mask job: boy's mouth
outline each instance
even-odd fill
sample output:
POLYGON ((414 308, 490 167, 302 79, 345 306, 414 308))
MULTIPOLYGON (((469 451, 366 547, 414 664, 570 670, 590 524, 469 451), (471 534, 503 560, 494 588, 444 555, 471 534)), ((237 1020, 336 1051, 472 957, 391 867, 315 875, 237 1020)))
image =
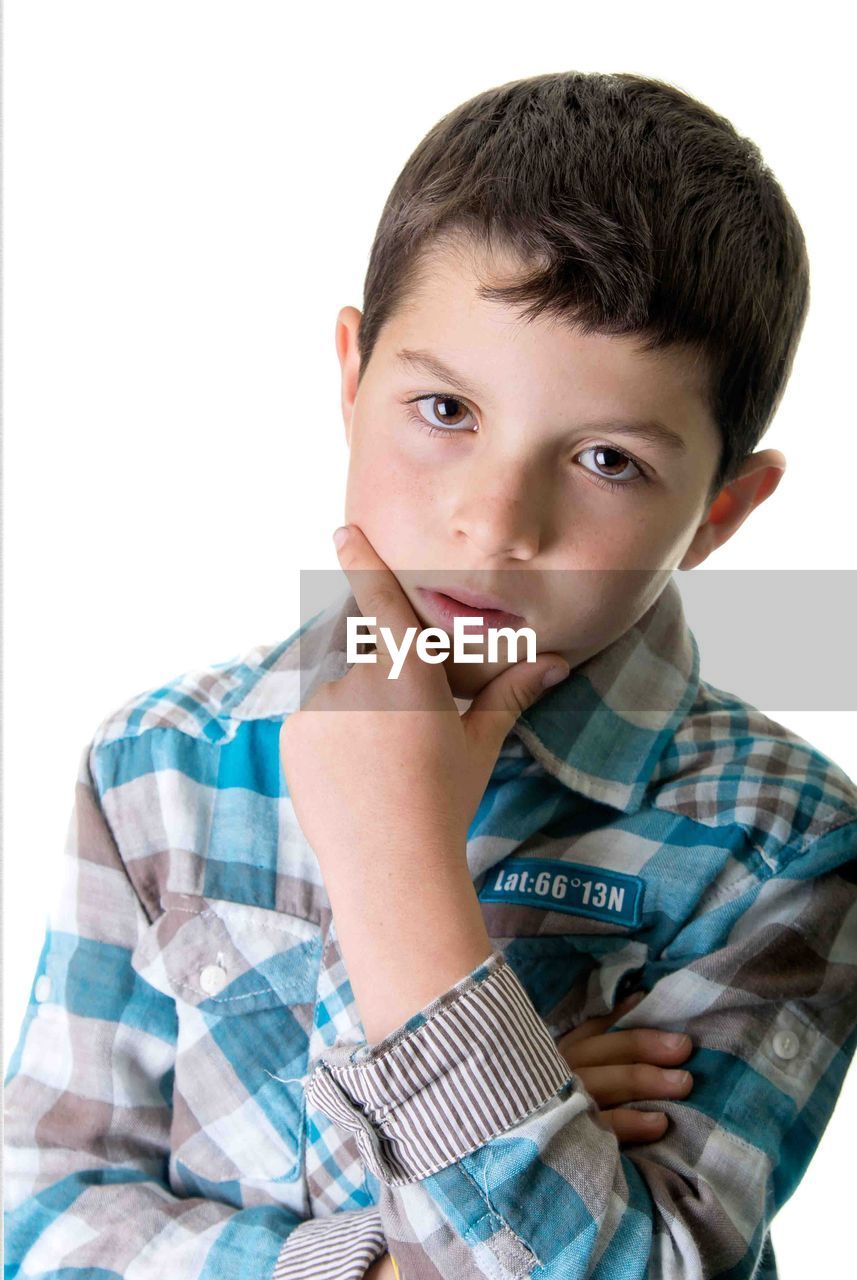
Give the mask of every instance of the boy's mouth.
POLYGON ((456 616, 471 618, 483 617, 483 627, 519 627, 526 622, 524 616, 508 611, 496 597, 483 596, 462 592, 463 599, 450 593, 420 587, 416 589, 432 613, 440 617, 445 625, 452 625, 456 616))

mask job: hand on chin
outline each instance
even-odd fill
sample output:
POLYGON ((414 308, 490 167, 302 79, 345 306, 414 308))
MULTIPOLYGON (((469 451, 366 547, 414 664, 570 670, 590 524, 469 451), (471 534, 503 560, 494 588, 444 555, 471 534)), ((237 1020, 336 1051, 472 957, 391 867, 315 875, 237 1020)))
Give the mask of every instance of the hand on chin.
MULTIPOLYGON (((510 665, 508 662, 494 663, 454 664, 450 658, 443 665, 453 697, 458 700, 465 699, 469 702, 493 679, 510 665)), ((461 710, 468 709, 464 706, 461 710)))

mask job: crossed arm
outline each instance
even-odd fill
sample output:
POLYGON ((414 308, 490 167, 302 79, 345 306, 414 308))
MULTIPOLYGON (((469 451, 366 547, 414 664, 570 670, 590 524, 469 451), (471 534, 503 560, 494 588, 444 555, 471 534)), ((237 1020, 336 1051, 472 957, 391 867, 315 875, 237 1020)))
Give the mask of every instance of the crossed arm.
MULTIPOLYGON (((663 1112, 639 1110, 621 1104, 659 1097, 687 1097, 693 1084, 691 1072, 682 1072, 684 1080, 675 1079, 676 1068, 691 1052, 692 1042, 688 1035, 681 1036, 681 1043, 672 1042, 656 1029, 637 1028, 605 1034, 614 1021, 639 1003, 645 993, 637 992, 623 1000, 606 1016, 589 1018, 559 1039, 557 1047, 599 1107, 599 1121, 615 1133, 620 1144, 652 1142, 661 1137, 667 1126, 667 1119, 663 1112)), ((365 1272, 365 1280, 409 1280, 386 1250, 365 1272)))

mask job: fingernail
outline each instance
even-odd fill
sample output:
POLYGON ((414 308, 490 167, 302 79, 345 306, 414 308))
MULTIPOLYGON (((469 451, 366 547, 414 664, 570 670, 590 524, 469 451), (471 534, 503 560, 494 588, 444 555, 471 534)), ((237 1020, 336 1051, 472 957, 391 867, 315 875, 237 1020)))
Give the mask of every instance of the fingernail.
POLYGON ((664 1070, 664 1077, 671 1083, 682 1085, 688 1080, 689 1076, 687 1071, 679 1069, 664 1070))
POLYGON ((336 529, 332 535, 334 543, 337 549, 341 548, 348 536, 348 526, 343 526, 336 529))
POLYGON ((663 1113, 657 1112, 644 1112, 646 1113, 641 1113, 643 1117, 643 1123, 653 1127, 662 1123, 663 1117, 663 1113))
POLYGON ((677 1048, 687 1043, 687 1037, 682 1033, 661 1033, 661 1039, 663 1044, 669 1048, 677 1048))
POLYGON ((563 665, 556 665, 547 669, 542 679, 542 687, 545 688, 555 685, 565 678, 569 673, 570 668, 563 665))

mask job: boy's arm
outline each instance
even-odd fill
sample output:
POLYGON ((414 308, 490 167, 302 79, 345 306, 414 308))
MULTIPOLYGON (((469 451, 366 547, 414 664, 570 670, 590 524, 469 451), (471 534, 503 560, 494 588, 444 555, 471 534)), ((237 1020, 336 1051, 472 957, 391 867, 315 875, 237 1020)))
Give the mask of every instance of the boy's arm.
POLYGON ((546 1280, 606 1280, 621 1271, 626 1280, 683 1280, 703 1276, 750 1280, 764 1252, 769 1224, 802 1178, 835 1106, 857 1038, 857 822, 852 820, 816 839, 774 872, 759 858, 730 894, 711 899, 640 976, 649 996, 614 1025, 685 1030, 695 1046, 685 1064, 696 1082, 687 1100, 658 1099, 649 1104, 672 1120, 662 1140, 620 1152, 616 1136, 596 1123, 597 1105, 565 1063, 514 970, 498 951, 375 1045, 335 1046, 322 1057, 307 1086, 308 1100, 355 1137, 365 1165, 381 1181, 381 1223, 404 1280, 538 1275, 546 1280))
MULTIPOLYGON (((170 1185, 172 1086, 177 1030, 175 1001, 142 979, 131 965, 131 955, 148 921, 105 817, 93 772, 93 747, 83 751, 60 886, 52 892, 55 904, 25 1018, 5 1080, 5 1274, 25 1278, 82 1275, 180 1280, 313 1277, 358 1280, 387 1246, 376 1207, 308 1222, 274 1203, 261 1203, 257 1189, 249 1186, 245 1208, 207 1196, 177 1194, 170 1185)), ((242 1203, 244 1187, 229 1192, 242 1203)))

